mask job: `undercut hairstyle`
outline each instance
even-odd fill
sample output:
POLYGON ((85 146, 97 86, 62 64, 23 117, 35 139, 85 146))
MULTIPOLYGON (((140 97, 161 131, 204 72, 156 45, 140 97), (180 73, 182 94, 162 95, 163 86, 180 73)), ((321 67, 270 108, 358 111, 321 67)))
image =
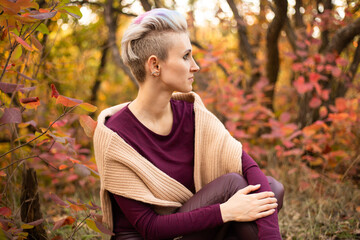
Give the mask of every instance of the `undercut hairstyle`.
POLYGON ((135 18, 124 33, 121 43, 122 58, 124 62, 131 70, 138 82, 144 82, 146 74, 145 69, 145 63, 150 56, 153 55, 157 56, 160 60, 165 61, 168 56, 168 51, 171 46, 171 43, 165 35, 171 33, 187 33, 187 23, 185 18, 179 12, 162 8, 157 8, 142 14, 135 18))

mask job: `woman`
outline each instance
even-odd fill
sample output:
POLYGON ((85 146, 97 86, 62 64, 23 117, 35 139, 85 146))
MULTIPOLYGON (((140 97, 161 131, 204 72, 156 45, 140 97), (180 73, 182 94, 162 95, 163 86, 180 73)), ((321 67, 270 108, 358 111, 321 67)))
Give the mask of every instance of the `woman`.
MULTIPOLYGON (((194 75, 199 69, 192 56, 192 48, 187 32, 186 20, 178 12, 165 9, 155 9, 138 16, 125 32, 122 41, 122 56, 124 61, 131 69, 139 84, 139 91, 135 100, 106 109, 99 115, 94 137, 95 155, 101 181, 101 202, 103 214, 103 220, 115 234, 112 239, 255 239, 281 239, 278 226, 277 213, 278 204, 267 179, 253 160, 242 149, 241 143, 232 138, 221 122, 206 109, 199 96, 191 91, 194 75)), ((273 187, 278 199, 282 200, 283 189, 281 184, 270 178, 270 183, 273 187)))

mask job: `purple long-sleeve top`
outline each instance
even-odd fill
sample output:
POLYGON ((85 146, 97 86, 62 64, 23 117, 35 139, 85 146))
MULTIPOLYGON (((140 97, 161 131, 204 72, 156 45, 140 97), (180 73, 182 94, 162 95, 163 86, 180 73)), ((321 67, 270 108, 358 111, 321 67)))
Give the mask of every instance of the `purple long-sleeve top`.
MULTIPOLYGON (((194 142, 195 120, 193 108, 193 103, 177 100, 170 100, 173 116, 173 125, 170 133, 165 136, 157 134, 152 131, 142 124, 132 113, 127 106, 109 118, 106 122, 106 126, 116 132, 131 146, 140 154, 151 162, 161 170, 182 184, 194 193, 195 191, 193 175, 194 165, 194 142)), ((188 212, 165 215, 158 215, 149 204, 112 194, 114 230, 115 234, 121 232, 138 232, 146 239, 167 239, 215 227, 223 224, 219 203, 188 212)), ((267 179, 253 159, 243 151, 242 158, 242 165, 243 175, 250 185, 261 184, 261 188, 255 192, 272 191, 267 179)), ((277 211, 275 213, 267 217, 256 220, 259 231, 259 239, 281 239, 280 236, 277 217, 277 211)))

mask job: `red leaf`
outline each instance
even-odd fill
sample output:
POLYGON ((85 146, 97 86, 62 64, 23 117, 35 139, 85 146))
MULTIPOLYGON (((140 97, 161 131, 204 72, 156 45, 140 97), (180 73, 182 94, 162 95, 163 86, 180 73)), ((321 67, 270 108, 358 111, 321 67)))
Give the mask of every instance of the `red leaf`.
POLYGON ((331 70, 333 76, 336 77, 340 77, 341 75, 341 69, 336 66, 333 66, 331 70))
POLYGON ((321 98, 326 101, 329 99, 329 95, 330 91, 331 90, 325 89, 323 91, 322 89, 321 98))
POLYGON ((29 17, 35 18, 36 19, 43 20, 51 18, 55 16, 57 12, 58 11, 54 11, 50 12, 46 12, 34 14, 29 15, 29 17))
POLYGON ((294 80, 294 86, 298 93, 302 95, 303 94, 307 92, 312 90, 313 86, 313 85, 309 83, 305 83, 305 78, 303 76, 299 76, 295 82, 294 80))
POLYGON ((322 102, 318 97, 313 97, 310 102, 309 105, 311 108, 316 108, 320 106, 322 102))
POLYGON ((75 99, 73 98, 67 97, 60 95, 57 98, 56 102, 57 104, 61 104, 66 107, 72 107, 78 105, 82 103, 82 100, 75 99))
POLYGON ((50 193, 50 195, 49 195, 52 200, 57 204, 65 207, 69 207, 69 205, 67 204, 55 194, 54 193, 50 193))
POLYGON ((52 92, 52 93, 51 97, 58 98, 59 94, 60 95, 56 88, 54 84, 51 84, 52 92))
POLYGON ((11 215, 11 209, 6 207, 1 207, 0 210, 0 215, 7 217, 10 217, 11 215))
POLYGON ((309 74, 309 81, 312 82, 317 82, 320 78, 320 74, 312 72, 309 74))
POLYGON ((338 98, 335 100, 335 104, 336 108, 339 112, 343 112, 345 111, 347 107, 346 106, 346 100, 343 98, 338 98))
POLYGON ((297 72, 302 70, 303 68, 303 64, 301 63, 293 63, 292 68, 293 70, 297 72))
POLYGON ((22 45, 23 46, 30 51, 31 51, 35 50, 27 43, 21 38, 14 33, 12 31, 11 34, 15 37, 16 41, 22 45))
POLYGON ((19 90, 25 86, 21 84, 22 85, 17 84, 5 83, 0 82, 0 90, 5 93, 13 93, 15 91, 19 90))
POLYGON ((26 223, 29 225, 36 226, 41 224, 44 220, 45 219, 40 219, 32 222, 26 223))
POLYGON ((22 116, 20 110, 17 108, 6 108, 4 109, 4 113, 3 115, 0 119, 0 123, 21 123, 22 121, 22 116))
POLYGON ((108 229, 101 223, 97 221, 94 221, 96 225, 97 228, 103 233, 109 235, 114 235, 114 233, 113 233, 108 229))
POLYGON ((281 114, 280 117, 280 122, 285 123, 289 122, 291 118, 291 116, 289 112, 285 112, 281 114))

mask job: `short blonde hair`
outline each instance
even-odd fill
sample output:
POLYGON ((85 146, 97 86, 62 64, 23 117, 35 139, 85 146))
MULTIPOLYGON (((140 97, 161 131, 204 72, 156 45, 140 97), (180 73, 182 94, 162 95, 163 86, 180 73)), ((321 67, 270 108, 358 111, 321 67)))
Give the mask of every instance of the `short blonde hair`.
POLYGON ((161 8, 157 8, 142 14, 136 17, 124 33, 121 43, 122 58, 125 64, 130 67, 131 70, 138 82, 143 82, 146 76, 145 69, 145 63, 150 56, 153 55, 157 56, 161 60, 166 60, 168 55, 168 50, 171 44, 165 35, 169 33, 187 33, 187 25, 186 20, 179 12, 172 10, 161 8))

